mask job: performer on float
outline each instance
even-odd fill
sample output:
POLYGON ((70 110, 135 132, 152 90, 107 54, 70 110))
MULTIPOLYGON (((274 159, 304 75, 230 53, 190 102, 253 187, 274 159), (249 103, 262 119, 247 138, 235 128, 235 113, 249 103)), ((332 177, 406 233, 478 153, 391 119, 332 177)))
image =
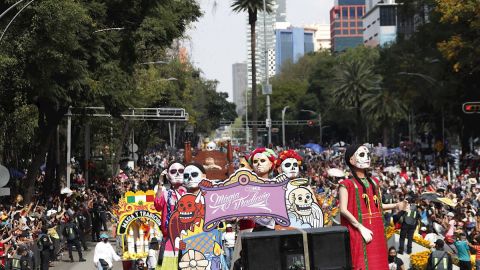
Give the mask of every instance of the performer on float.
POLYGON ((164 246, 163 260, 159 264, 162 270, 175 269, 178 267, 178 249, 176 249, 170 240, 168 231, 170 219, 177 203, 180 198, 186 193, 186 189, 182 186, 184 177, 183 174, 185 169, 183 165, 179 163, 172 163, 166 171, 162 172, 162 175, 166 176, 171 185, 170 189, 166 190, 158 189, 154 203, 155 209, 161 213, 162 224, 161 229, 163 235, 162 250, 164 246))
POLYGON ((382 204, 380 189, 378 180, 370 176, 367 171, 370 167, 371 160, 368 148, 362 145, 354 145, 346 149, 345 156, 345 162, 351 170, 352 178, 339 181, 339 200, 341 216, 341 224, 349 229, 350 237, 350 244, 352 260, 352 265, 354 270, 367 270, 388 269, 388 256, 386 239, 384 235, 383 216, 383 211, 394 209, 405 210, 408 206, 407 202, 403 202, 392 204, 382 204))
POLYGON ((275 165, 277 169, 277 173, 280 174, 285 173, 290 180, 295 179, 299 177, 300 171, 300 167, 302 163, 302 157, 297 153, 293 150, 286 150, 281 152, 275 162, 275 165))

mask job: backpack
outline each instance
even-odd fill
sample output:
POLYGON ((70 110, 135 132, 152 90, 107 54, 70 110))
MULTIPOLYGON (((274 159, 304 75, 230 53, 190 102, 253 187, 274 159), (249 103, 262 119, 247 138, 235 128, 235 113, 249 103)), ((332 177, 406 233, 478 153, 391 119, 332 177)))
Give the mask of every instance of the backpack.
POLYGON ((69 226, 66 228, 67 234, 67 240, 75 240, 77 237, 75 229, 73 226, 69 226))

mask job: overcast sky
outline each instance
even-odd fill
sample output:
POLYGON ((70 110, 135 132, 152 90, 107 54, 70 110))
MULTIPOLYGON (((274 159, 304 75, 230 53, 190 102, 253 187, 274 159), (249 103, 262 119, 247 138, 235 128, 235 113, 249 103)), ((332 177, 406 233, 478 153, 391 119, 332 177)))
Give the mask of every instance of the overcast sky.
MULTIPOLYGON (((191 38, 191 42, 188 46, 194 65, 198 66, 203 72, 203 76, 209 79, 215 79, 220 82, 217 91, 229 93, 229 98, 231 101, 232 77, 232 63, 245 62, 247 59, 246 29, 247 17, 246 13, 242 14, 237 14, 232 12, 230 6, 232 0, 217 0, 218 3, 216 9, 212 9, 214 0, 198 0, 201 4, 204 15, 198 22, 194 24, 188 34, 191 38)), ((321 23, 329 23, 329 11, 333 5, 333 0, 287 0, 287 20, 296 26, 300 26, 304 24, 321 23)))

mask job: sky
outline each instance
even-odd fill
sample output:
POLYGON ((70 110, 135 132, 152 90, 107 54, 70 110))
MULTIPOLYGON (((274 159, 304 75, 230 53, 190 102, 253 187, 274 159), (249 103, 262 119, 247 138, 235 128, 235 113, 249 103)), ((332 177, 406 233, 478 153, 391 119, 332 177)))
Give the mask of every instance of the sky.
MULTIPOLYGON (((248 15, 245 13, 238 14, 231 11, 230 5, 233 0, 217 0, 217 8, 213 8, 214 0, 198 0, 201 4, 204 15, 199 21, 194 23, 188 33, 190 40, 187 45, 193 64, 201 69, 205 78, 219 81, 217 92, 228 92, 230 102, 232 99, 232 64, 239 62, 245 62, 247 59, 246 34, 247 28, 246 24, 248 15)), ((300 26, 305 24, 322 23, 329 23, 329 11, 333 5, 333 0, 287 0, 287 20, 295 26, 300 26)))

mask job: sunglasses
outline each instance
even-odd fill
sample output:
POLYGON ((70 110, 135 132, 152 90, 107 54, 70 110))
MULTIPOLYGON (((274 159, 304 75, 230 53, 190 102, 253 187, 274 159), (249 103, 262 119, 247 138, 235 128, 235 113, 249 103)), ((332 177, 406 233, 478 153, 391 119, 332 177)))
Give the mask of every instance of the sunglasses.
POLYGON ((177 171, 179 174, 183 174, 184 173, 184 169, 177 169, 179 170, 175 169, 171 169, 169 172, 171 173, 169 174, 177 174, 177 171))
POLYGON ((187 173, 184 174, 184 179, 188 179, 191 175, 192 178, 195 178, 199 176, 199 173, 197 172, 192 172, 191 174, 187 173))
POLYGON ((283 165, 287 168, 288 168, 293 165, 294 168, 298 167, 298 163, 293 163, 293 164, 289 162, 288 162, 283 165))

